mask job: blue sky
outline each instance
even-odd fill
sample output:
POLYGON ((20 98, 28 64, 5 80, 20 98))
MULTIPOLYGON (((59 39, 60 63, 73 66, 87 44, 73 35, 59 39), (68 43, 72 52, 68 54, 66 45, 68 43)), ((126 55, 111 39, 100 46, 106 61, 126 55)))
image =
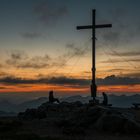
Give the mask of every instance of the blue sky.
MULTIPOLYGON (((121 44, 125 45, 126 44, 131 51, 129 44, 127 41, 129 36, 132 41, 130 42, 135 41, 135 44, 139 42, 139 25, 140 21, 138 17, 138 14, 140 11, 139 7, 140 3, 138 0, 133 1, 131 0, 106 0, 108 1, 102 0, 60 0, 11 0, 13 1, 7 0, 0 0, 0 27, 1 35, 0 33, 1 48, 5 47, 9 49, 13 49, 12 47, 19 49, 23 46, 18 44, 23 44, 25 47, 33 44, 36 50, 38 48, 35 44, 52 44, 52 42, 56 42, 58 41, 60 45, 59 47, 63 46, 69 42, 74 42, 79 43, 83 39, 90 37, 90 31, 82 32, 78 33, 75 29, 75 25, 90 24, 91 20, 91 9, 96 8, 97 10, 97 22, 102 23, 104 21, 108 21, 112 23, 114 27, 110 30, 115 32, 119 31, 120 36, 123 37, 122 42, 120 45, 121 49, 123 49, 121 44), (37 7, 41 6, 43 2, 51 13, 55 12, 60 9, 64 7, 67 13, 61 13, 57 15, 56 14, 52 15, 48 15, 47 20, 41 20, 40 13, 34 12, 37 7), (38 34, 37 39, 31 41, 27 40, 27 41, 22 38, 22 34, 27 33, 34 33, 38 34)), ((136 50, 139 46, 135 45, 135 46, 136 50)), ((105 32, 107 30, 102 30, 101 32, 105 32)), ((54 43, 53 47, 57 45, 54 43)))

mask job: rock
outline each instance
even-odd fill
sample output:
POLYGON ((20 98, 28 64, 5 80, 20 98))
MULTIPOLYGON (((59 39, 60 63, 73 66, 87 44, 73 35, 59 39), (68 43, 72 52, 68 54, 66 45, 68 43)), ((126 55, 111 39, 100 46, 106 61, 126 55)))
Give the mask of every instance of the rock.
POLYGON ((18 114, 18 116, 20 119, 24 119, 28 120, 37 119, 35 118, 40 119, 41 119, 46 117, 46 113, 44 111, 36 109, 28 109, 24 112, 22 112, 18 114))
POLYGON ((106 114, 106 113, 102 115, 99 119, 96 124, 96 128, 101 131, 113 132, 117 133, 115 132, 118 132, 122 131, 122 126, 125 121, 126 120, 119 115, 115 114, 106 114))
POLYGON ((63 102, 59 104, 52 103, 48 102, 44 103, 36 109, 28 109, 24 112, 19 113, 18 116, 20 118, 25 119, 29 119, 29 120, 38 118, 39 119, 45 118, 47 115, 51 117, 52 116, 63 115, 67 115, 71 113, 72 113, 77 110, 82 106, 84 105, 82 103, 78 101, 78 102, 69 103, 67 102, 63 102))
POLYGON ((96 128, 97 129, 101 131, 109 132, 114 133, 129 133, 127 134, 137 133, 137 135, 140 131, 140 126, 135 120, 127 119, 130 117, 125 117, 125 116, 122 112, 116 111, 110 109, 109 111, 105 112, 102 115, 98 120, 95 126, 96 128))
POLYGON ((72 134, 85 133, 85 131, 84 130, 92 128, 94 130, 96 130, 111 133, 126 133, 133 134, 131 133, 139 134, 140 132, 140 125, 135 119, 134 115, 126 110, 125 111, 118 109, 109 107, 105 107, 97 105, 82 104, 82 103, 78 101, 79 102, 74 102, 70 103, 66 102, 62 102, 59 104, 54 104, 47 102, 43 104, 39 107, 36 109, 27 109, 25 112, 19 113, 18 117, 24 119, 30 120, 35 119, 41 119, 45 118, 47 119, 59 127, 63 128, 63 133, 68 134, 72 134))
POLYGON ((36 118, 36 113, 37 109, 27 109, 26 111, 18 114, 18 116, 20 119, 24 119, 31 120, 34 118, 36 118))
POLYGON ((45 103, 43 103, 40 107, 39 105, 38 109, 46 112, 53 111, 57 111, 58 109, 58 104, 47 102, 45 103))
MULTIPOLYGON (((76 128, 77 131, 81 131, 84 130, 84 132, 81 132, 85 134, 85 130, 89 128, 91 125, 95 124, 99 117, 102 115, 103 111, 101 108, 97 107, 93 107, 89 108, 86 106, 82 106, 81 108, 70 117, 64 120, 61 120, 61 122, 57 124, 58 126, 63 128, 64 133, 66 132, 67 134, 67 130, 71 131, 76 128)), ((69 132, 72 133, 74 132, 69 132)))
POLYGON ((79 136, 84 135, 85 135, 85 129, 81 128, 83 127, 79 127, 73 126, 75 127, 71 127, 63 129, 63 133, 62 131, 63 134, 74 136, 72 135, 81 135, 79 136))
POLYGON ((137 123, 133 120, 126 120, 128 121, 124 124, 123 128, 125 133, 130 134, 140 134, 140 124, 137 123))
POLYGON ((85 107, 81 108, 70 117, 66 119, 61 120, 58 124, 61 128, 62 126, 65 133, 65 130, 71 130, 72 128, 75 129, 75 127, 79 130, 83 129, 87 129, 90 127, 99 131, 101 131, 111 133, 127 133, 131 134, 134 133, 139 134, 140 127, 138 123, 134 120, 129 119, 129 117, 126 117, 126 113, 125 115, 121 112, 119 110, 115 110, 113 109, 100 106, 94 106, 90 107, 85 107))

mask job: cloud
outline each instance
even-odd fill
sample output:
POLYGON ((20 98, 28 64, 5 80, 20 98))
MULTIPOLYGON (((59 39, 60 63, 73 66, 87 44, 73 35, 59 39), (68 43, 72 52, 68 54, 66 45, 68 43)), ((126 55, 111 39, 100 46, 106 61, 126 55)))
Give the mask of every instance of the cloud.
POLYGON ((136 84, 140 84, 140 78, 136 78, 124 77, 118 77, 114 75, 110 75, 112 76, 108 76, 103 79, 99 78, 101 79, 97 79, 97 84, 102 85, 129 85, 130 84, 131 85, 136 84))
POLYGON ((124 37, 126 32, 127 31, 125 27, 126 27, 124 20, 123 20, 126 13, 125 10, 126 9, 116 8, 111 9, 113 8, 109 9, 108 9, 107 13, 108 12, 106 16, 103 13, 104 17, 100 16, 99 19, 100 17, 100 22, 103 23, 108 23, 112 24, 112 28, 105 29, 97 31, 100 33, 99 35, 100 39, 101 37, 100 42, 102 42, 104 46, 107 46, 109 44, 112 46, 117 46, 121 43, 122 45, 122 42, 124 42, 126 38, 124 37), (108 19, 109 19, 109 21, 105 20, 108 19), (108 17, 109 16, 111 17, 108 17), (107 17, 109 18, 106 18, 107 17), (123 40, 122 39, 123 37, 123 40))
POLYGON ((0 89, 8 89, 6 87, 2 87, 1 85, 0 89))
MULTIPOLYGON (((127 52, 120 52, 112 51, 114 52, 110 52, 107 54, 114 56, 140 56, 140 51, 133 51, 129 52, 131 51, 127 52)), ((133 58, 133 60, 134 60, 134 59, 133 58)), ((138 60, 138 59, 137 58, 137 60, 138 60)))
POLYGON ((62 84, 75 85, 87 85, 91 82, 89 80, 85 79, 79 79, 66 77, 62 76, 64 77, 53 77, 48 80, 48 83, 53 84, 59 84, 62 85, 60 84, 64 85, 62 84))
POLYGON ((111 18, 113 21, 113 22, 117 23, 117 25, 120 29, 124 30, 122 29, 126 29, 124 28, 128 26, 125 25, 127 24, 125 20, 125 17, 127 17, 128 10, 127 9, 123 7, 124 8, 117 7, 115 8, 108 9, 110 10, 108 11, 111 16, 111 18))
POLYGON ((84 48, 78 47, 73 43, 68 43, 70 44, 66 44, 66 49, 68 49, 68 51, 67 55, 76 56, 81 56, 85 55, 88 51, 88 49, 86 48, 82 49, 84 48))
POLYGON ((25 79, 13 77, 8 77, 2 78, 0 79, 0 83, 11 84, 57 84, 59 85, 68 84, 72 85, 70 84, 74 85, 72 84, 76 85, 74 84, 79 85, 87 85, 89 82, 89 80, 81 79, 77 79, 65 77, 61 76, 63 77, 55 77, 47 78, 31 79, 25 79))
POLYGON ((121 38, 121 34, 119 32, 113 31, 107 31, 102 33, 102 38, 107 42, 110 44, 111 43, 113 45, 118 45, 118 43, 119 43, 121 38))
POLYGON ((2 66, 4 65, 0 64, 0 68, 4 67, 2 66))
POLYGON ((65 47, 66 49, 66 53, 63 54, 55 58, 55 59, 51 65, 51 67, 55 67, 53 66, 59 67, 63 67, 67 66, 68 61, 69 61, 75 57, 78 57, 83 56, 89 51, 87 47, 86 48, 84 47, 85 48, 78 47, 73 43, 68 43, 68 45, 67 43, 65 47))
POLYGON ((26 39, 34 39, 39 38, 43 35, 41 33, 33 32, 23 32, 25 33, 21 33, 21 36, 26 39))
POLYGON ((140 77, 140 72, 130 72, 132 73, 122 74, 121 75, 121 76, 126 77, 140 77))
POLYGON ((140 25, 139 27, 140 20, 134 16, 131 12, 130 14, 130 9, 125 7, 121 8, 116 6, 115 8, 108 9, 108 13, 106 13, 107 15, 103 17, 100 17, 102 22, 103 20, 105 24, 104 17, 110 17, 106 19, 110 19, 111 20, 106 22, 108 23, 112 23, 112 27, 113 28, 102 31, 104 30, 99 31, 101 36, 100 37, 102 41, 103 44, 107 46, 107 45, 114 46, 118 46, 118 47, 123 44, 134 43, 140 38, 138 38, 140 35, 140 25), (129 20, 132 19, 134 20, 129 20))
POLYGON ((66 7, 67 6, 55 7, 54 5, 50 5, 50 3, 48 1, 46 2, 47 1, 39 3, 35 8, 34 6, 34 11, 40 20, 41 21, 46 24, 51 24, 56 22, 68 13, 68 11, 66 7))
POLYGON ((65 67, 67 62, 68 57, 69 59, 68 53, 66 54, 64 54, 55 58, 50 57, 48 54, 46 54, 43 56, 30 56, 24 52, 20 51, 15 51, 10 54, 9 59, 8 59, 5 61, 8 66, 17 67, 15 68, 29 69, 27 68, 35 69, 52 68, 57 67, 55 68, 60 67, 65 67))
MULTIPOLYGON (((125 61, 124 60, 120 59, 114 59, 102 61, 99 62, 101 63, 115 63, 126 62, 127 61, 128 62, 132 61, 130 62, 140 62, 140 59, 136 59, 138 58, 134 59, 125 59, 125 61)), ((132 54, 131 53, 131 55, 132 55, 132 54)))
POLYGON ((6 59, 6 64, 13 66, 17 68, 30 68, 39 69, 47 67, 51 64, 49 64, 50 62, 48 61, 51 61, 50 55, 49 57, 47 54, 43 56, 36 56, 30 57, 24 52, 16 51, 18 52, 15 52, 11 53, 10 57, 7 61, 6 59))
POLYGON ((9 74, 5 72, 1 71, 0 72, 0 78, 4 77, 9 76, 9 74))
POLYGON ((22 63, 19 63, 17 66, 17 68, 32 68, 39 69, 49 67, 50 66, 49 62, 50 63, 49 61, 51 61, 51 58, 47 55, 43 56, 37 56, 33 57, 26 61, 22 63))
POLYGON ((17 68, 28 68, 39 69, 44 68, 49 66, 49 64, 45 63, 41 63, 43 64, 39 63, 39 64, 31 62, 27 62, 22 64, 17 65, 17 68))
POLYGON ((27 60, 28 57, 26 53, 25 55, 25 52, 21 51, 16 51, 18 50, 15 51, 9 54, 11 55, 9 56, 10 58, 6 60, 6 64, 15 66, 16 65, 17 65, 19 61, 26 60, 27 60))
MULTIPOLYGON (((84 86, 89 86, 91 82, 91 80, 89 79, 80 79, 68 77, 62 76, 58 77, 50 77, 48 78, 44 77, 36 79, 25 79, 13 77, 8 77, 2 78, 0 79, 0 83, 9 84, 51 84, 64 85, 62 86, 69 85, 73 86, 77 85, 84 86)), ((121 77, 118 77, 114 75, 110 75, 112 76, 108 76, 102 79, 103 78, 100 78, 96 79, 97 85, 129 85, 140 84, 140 78, 121 77)))

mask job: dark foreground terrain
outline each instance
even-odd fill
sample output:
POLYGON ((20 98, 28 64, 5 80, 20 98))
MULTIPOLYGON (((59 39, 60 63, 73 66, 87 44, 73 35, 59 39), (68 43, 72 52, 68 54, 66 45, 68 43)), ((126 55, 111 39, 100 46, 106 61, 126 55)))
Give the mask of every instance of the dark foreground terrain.
POLYGON ((66 102, 62 102, 59 104, 51 104, 47 102, 43 104, 36 109, 28 109, 24 112, 20 113, 17 117, 0 117, 0 140, 93 140, 91 139, 98 140, 105 140, 103 139, 112 140, 140 140, 140 110, 130 109, 126 109, 106 107, 101 105, 85 104, 80 103, 82 102, 76 102, 70 103, 66 102))

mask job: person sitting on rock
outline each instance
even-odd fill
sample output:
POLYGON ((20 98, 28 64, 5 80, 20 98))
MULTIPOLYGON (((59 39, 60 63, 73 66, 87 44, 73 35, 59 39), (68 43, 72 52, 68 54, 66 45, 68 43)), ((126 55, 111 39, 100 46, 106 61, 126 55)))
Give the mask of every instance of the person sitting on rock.
POLYGON ((107 106, 108 104, 108 98, 106 93, 104 92, 102 93, 103 97, 103 105, 107 106))
POLYGON ((50 91, 49 94, 49 101, 50 103, 54 103, 55 102, 60 103, 58 99, 56 98, 54 98, 53 93, 53 91, 50 91))

